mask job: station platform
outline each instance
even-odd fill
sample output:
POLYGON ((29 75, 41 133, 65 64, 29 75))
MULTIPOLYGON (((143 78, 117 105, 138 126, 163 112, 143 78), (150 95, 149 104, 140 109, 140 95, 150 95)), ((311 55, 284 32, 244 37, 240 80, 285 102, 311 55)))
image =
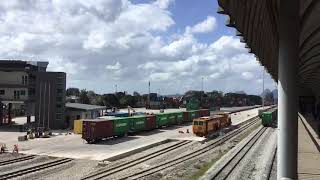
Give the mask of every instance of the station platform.
POLYGON ((300 117, 298 123, 298 179, 301 179, 306 180, 304 179, 313 180, 319 180, 320 178, 320 140, 316 132, 317 127, 315 127, 315 123, 311 123, 315 121, 313 121, 311 116, 305 115, 307 116, 298 116, 300 117))

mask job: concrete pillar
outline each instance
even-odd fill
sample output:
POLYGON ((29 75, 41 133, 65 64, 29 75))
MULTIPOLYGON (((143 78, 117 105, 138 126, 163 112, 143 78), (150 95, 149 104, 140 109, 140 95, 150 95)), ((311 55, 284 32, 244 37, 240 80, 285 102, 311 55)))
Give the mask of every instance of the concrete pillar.
POLYGON ((297 76, 297 65, 299 58, 299 0, 280 0, 279 42, 279 47, 278 92, 278 125, 279 129, 278 142, 278 160, 277 179, 297 179, 297 123, 298 125, 297 106, 297 82, 296 84, 297 76))

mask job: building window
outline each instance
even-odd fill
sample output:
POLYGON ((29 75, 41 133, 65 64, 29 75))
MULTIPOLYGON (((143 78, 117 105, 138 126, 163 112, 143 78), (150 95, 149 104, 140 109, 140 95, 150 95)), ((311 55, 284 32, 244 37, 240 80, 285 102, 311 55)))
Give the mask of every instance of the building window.
POLYGON ((4 95, 5 94, 5 90, 0 90, 0 95, 4 95))
POLYGON ((20 93, 20 95, 25 96, 26 94, 25 90, 21 90, 20 93))
POLYGON ((35 94, 35 89, 29 89, 28 93, 29 95, 30 96, 34 96, 35 94))
POLYGON ((22 76, 22 83, 23 85, 27 85, 28 80, 28 76, 22 76))
POLYGON ((62 118, 62 114, 60 113, 58 114, 56 114, 56 120, 61 120, 62 118))
POLYGON ((56 107, 57 108, 61 108, 63 106, 61 104, 57 104, 56 107))
POLYGON ((56 101, 61 102, 62 101, 62 97, 56 97, 56 101))
POLYGON ((16 91, 15 89, 14 94, 14 99, 20 99, 20 91, 16 91))

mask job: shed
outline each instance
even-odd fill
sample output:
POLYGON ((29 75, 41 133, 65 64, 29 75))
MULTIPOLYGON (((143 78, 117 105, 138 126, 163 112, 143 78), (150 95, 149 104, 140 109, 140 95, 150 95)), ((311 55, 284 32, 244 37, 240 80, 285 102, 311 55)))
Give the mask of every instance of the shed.
POLYGON ((96 119, 96 118, 101 116, 106 108, 105 106, 100 106, 87 104, 75 103, 66 103, 66 113, 65 111, 66 117, 66 121, 69 122, 69 126, 72 125, 74 120, 85 119, 96 119))

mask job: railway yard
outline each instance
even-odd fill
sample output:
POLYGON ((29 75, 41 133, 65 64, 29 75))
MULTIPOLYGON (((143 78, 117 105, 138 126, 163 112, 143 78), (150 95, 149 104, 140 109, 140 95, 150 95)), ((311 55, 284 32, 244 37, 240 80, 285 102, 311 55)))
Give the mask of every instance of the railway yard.
POLYGON ((19 154, 6 153, 0 155, 0 179, 9 179, 13 178, 22 179, 66 179, 108 179, 221 179, 256 179, 256 177, 264 177, 261 179, 275 179, 274 157, 276 146, 276 129, 261 127, 261 120, 257 117, 259 108, 247 110, 234 108, 231 116, 232 126, 221 130, 217 136, 208 138, 198 137, 190 133, 186 133, 187 128, 192 133, 192 125, 187 124, 159 129, 121 138, 112 139, 95 144, 88 144, 82 140, 80 135, 59 131, 55 137, 35 139, 19 143, 13 137, 18 137, 19 132, 1 132, 0 141, 10 147, 17 143, 19 147, 19 154))

